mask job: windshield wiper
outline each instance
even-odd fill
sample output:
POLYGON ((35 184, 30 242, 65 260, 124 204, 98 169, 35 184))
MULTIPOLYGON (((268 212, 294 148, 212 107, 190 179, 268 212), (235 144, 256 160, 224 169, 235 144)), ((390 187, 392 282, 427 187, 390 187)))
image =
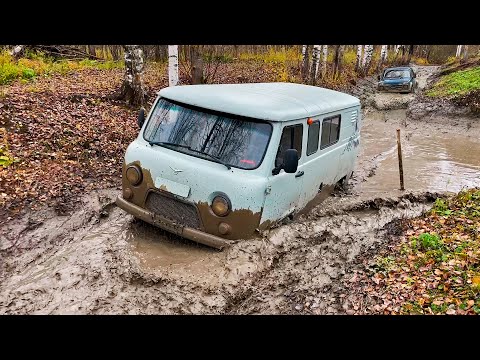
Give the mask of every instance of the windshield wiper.
POLYGON ((192 149, 190 147, 189 151, 190 150, 197 153, 207 156, 219 163, 227 167, 228 170, 232 169, 230 168, 232 167, 228 164, 224 162, 218 157, 214 155, 209 154, 198 150, 192 149))
POLYGON ((153 141, 149 141, 149 143, 152 147, 153 145, 166 146, 171 146, 185 148, 191 150, 192 150, 189 146, 185 145, 168 142, 161 142, 153 141))
POLYGON ((193 152, 195 152, 209 157, 219 163, 227 167, 228 171, 232 167, 228 164, 224 162, 218 157, 198 150, 192 149, 190 146, 179 144, 169 142, 165 142, 149 141, 149 143, 152 147, 153 145, 166 146, 179 147, 187 149, 193 152))

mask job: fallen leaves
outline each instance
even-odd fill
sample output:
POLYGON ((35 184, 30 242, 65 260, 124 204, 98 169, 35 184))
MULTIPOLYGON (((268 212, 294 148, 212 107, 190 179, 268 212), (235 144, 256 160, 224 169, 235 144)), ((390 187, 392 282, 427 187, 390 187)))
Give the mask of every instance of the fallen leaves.
MULTIPOLYGON (((94 189, 117 187, 121 184, 121 171, 124 153, 128 145, 137 135, 136 110, 126 107, 123 102, 112 100, 112 95, 119 90, 124 74, 123 69, 106 69, 86 68, 63 75, 57 73, 47 77, 40 77, 28 83, 16 82, 1 88, 0 128, 6 129, 6 136, 1 136, 9 145, 8 167, 0 166, 0 214, 13 217, 28 209, 34 210, 46 205, 64 209, 75 205, 74 200, 76 196, 94 189), (11 158, 19 161, 10 164, 11 158)), ((268 82, 277 80, 276 70, 283 64, 274 65, 253 61, 221 63, 211 81, 215 83, 268 82)), ((168 84, 167 64, 149 63, 145 70, 144 79, 149 105, 154 101, 157 92, 168 84)), ((187 83, 188 76, 181 70, 180 83, 187 83)), ((6 163, 7 159, 1 158, 0 163, 6 163)))
POLYGON ((360 270, 356 270, 355 277, 356 281, 344 281, 345 286, 353 293, 361 294, 368 299, 369 305, 364 307, 363 314, 442 314, 455 315, 480 314, 480 238, 477 230, 480 219, 480 189, 469 189, 461 192, 447 201, 438 199, 432 210, 423 217, 402 222, 403 234, 396 238, 398 242, 380 251, 376 258, 376 264, 371 264, 360 270))

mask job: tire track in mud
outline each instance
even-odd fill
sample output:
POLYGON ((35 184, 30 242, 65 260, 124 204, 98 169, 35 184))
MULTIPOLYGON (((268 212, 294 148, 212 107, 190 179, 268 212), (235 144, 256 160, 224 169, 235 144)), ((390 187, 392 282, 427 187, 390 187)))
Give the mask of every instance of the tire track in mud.
POLYGON ((376 198, 363 201, 354 201, 350 198, 340 207, 309 214, 300 222, 279 228, 272 236, 271 241, 278 252, 270 268, 254 283, 244 287, 226 308, 226 313, 233 314, 335 314, 344 313, 343 302, 348 297, 342 285, 344 276, 348 273, 349 267, 359 256, 392 239, 389 235, 395 223, 402 219, 417 216, 429 209, 433 200, 443 194, 431 193, 416 193, 396 198, 384 199, 376 198))
MULTIPOLYGON (((202 275, 195 278, 188 270, 164 268, 152 270, 142 266, 138 258, 133 253, 127 234, 148 231, 149 225, 134 221, 119 209, 111 208, 105 194, 103 202, 90 195, 84 202, 81 209, 66 219, 48 219, 42 225, 26 233, 24 240, 36 239, 35 246, 23 249, 12 249, 9 257, 4 249, 1 255, 7 258, 8 267, 0 284, 0 314, 55 313, 110 314, 120 313, 139 314, 258 313, 291 313, 299 310, 294 308, 305 300, 303 312, 328 311, 327 300, 322 298, 341 275, 351 258, 362 252, 362 246, 375 241, 374 231, 393 218, 413 215, 426 208, 434 195, 411 195, 402 198, 359 200, 352 195, 326 200, 327 205, 301 217, 299 221, 278 228, 262 239, 238 242, 222 253, 189 245, 190 249, 198 252, 198 257, 217 265, 206 270, 215 272, 211 278, 202 275), (352 235, 364 231, 362 236, 352 235), (320 296, 321 301, 313 301, 320 296)), ((159 234, 155 228, 152 234, 159 234)))

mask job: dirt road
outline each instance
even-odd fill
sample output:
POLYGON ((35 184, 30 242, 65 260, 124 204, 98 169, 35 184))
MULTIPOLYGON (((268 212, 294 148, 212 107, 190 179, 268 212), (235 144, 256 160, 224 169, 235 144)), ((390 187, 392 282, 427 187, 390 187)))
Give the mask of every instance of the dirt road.
MULTIPOLYGON (((338 193, 296 221, 276 229, 262 239, 238 242, 222 253, 168 234, 147 224, 136 221, 112 203, 120 189, 108 189, 86 195, 77 205, 77 211, 69 216, 55 216, 47 211, 33 213, 3 228, 0 238, 0 314, 32 313, 37 314, 64 313, 86 314, 221 313, 284 313, 336 314, 348 312, 348 294, 342 282, 352 276, 349 270, 358 256, 373 253, 379 244, 395 240, 396 220, 416 216, 427 210, 436 196, 447 191, 458 191, 463 187, 480 186, 480 126, 473 118, 456 119, 454 124, 443 118, 411 121, 404 114, 411 95, 374 94, 373 105, 364 110, 361 150, 351 188, 346 194, 338 193), (402 129, 406 192, 399 191, 395 134, 398 127, 402 129)), ((434 67, 422 67, 417 72, 421 86, 434 67)))

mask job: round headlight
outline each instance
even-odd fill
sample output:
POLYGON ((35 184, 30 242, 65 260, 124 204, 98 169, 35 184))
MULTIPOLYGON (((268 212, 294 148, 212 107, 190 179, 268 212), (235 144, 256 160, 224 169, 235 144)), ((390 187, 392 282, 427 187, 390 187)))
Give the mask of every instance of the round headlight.
POLYGON ((142 180, 142 173, 139 167, 134 165, 127 167, 126 174, 127 180, 134 186, 139 184, 142 180))
POLYGON ((217 196, 213 199, 211 207, 213 212, 218 216, 225 216, 229 213, 230 209, 230 203, 228 199, 223 196, 217 196))

